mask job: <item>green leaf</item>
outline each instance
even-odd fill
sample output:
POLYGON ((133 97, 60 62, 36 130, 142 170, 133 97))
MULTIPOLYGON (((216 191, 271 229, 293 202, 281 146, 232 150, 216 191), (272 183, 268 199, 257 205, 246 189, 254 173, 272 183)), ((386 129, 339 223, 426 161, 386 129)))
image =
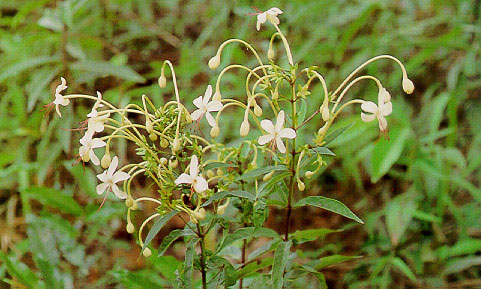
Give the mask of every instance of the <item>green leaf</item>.
POLYGON ((264 175, 272 171, 286 171, 287 167, 284 165, 280 165, 276 166, 268 166, 248 171, 242 175, 236 178, 236 181, 245 180, 251 180, 261 175, 264 175))
POLYGON ((174 241, 181 237, 189 236, 193 236, 196 234, 189 228, 185 228, 187 229, 179 229, 171 231, 166 237, 164 237, 158 249, 158 256, 162 256, 165 252, 171 245, 174 241))
POLYGON ((224 191, 216 193, 205 202, 202 204, 202 208, 203 207, 210 205, 212 202, 224 199, 227 197, 236 197, 248 199, 252 202, 256 201, 255 200, 255 197, 250 193, 246 191, 243 191, 240 190, 236 191, 228 192, 230 191, 224 191))
POLYGON ((327 234, 334 232, 339 232, 339 230, 335 230, 323 228, 322 228, 317 229, 298 230, 295 232, 290 234, 290 239, 292 239, 296 240, 296 243, 299 244, 316 240, 320 238, 324 238, 327 234))
POLYGON ((29 288, 38 288, 39 281, 37 276, 31 271, 27 265, 17 260, 12 256, 8 256, 4 254, 4 253, 0 251, 0 259, 5 266, 7 270, 10 275, 16 277, 18 282, 25 285, 29 288))
POLYGON ((416 278, 414 274, 404 261, 398 257, 396 257, 390 260, 391 264, 393 265, 398 269, 407 277, 408 277, 411 281, 416 282, 416 278))
POLYGON ((24 71, 34 67, 50 63, 59 62, 59 57, 42 56, 41 57, 29 58, 27 60, 20 62, 15 63, 12 65, 6 68, 2 68, 3 73, 0 73, 0 82, 2 82, 6 79, 10 77, 16 76, 24 71))
POLYGON ((355 259, 361 258, 361 256, 354 256, 334 255, 330 255, 332 256, 323 257, 318 260, 315 260, 309 264, 311 266, 317 270, 319 270, 329 266, 347 261, 355 259))
POLYGON ((341 128, 335 130, 331 133, 327 135, 324 139, 324 145, 326 146, 339 136, 342 134, 355 124, 355 122, 352 122, 352 123, 348 125, 341 128))
POLYGON ((311 196, 300 200, 294 205, 294 208, 301 207, 307 205, 313 206, 324 209, 354 220, 364 225, 364 222, 358 217, 342 203, 334 199, 324 197, 320 196, 311 196))
POLYGON ((71 214, 76 216, 80 216, 83 212, 83 208, 71 197, 58 190, 52 188, 40 187, 30 187, 25 190, 25 195, 30 198, 35 199, 44 205, 50 207, 56 208, 65 213, 71 214))
POLYGON ((237 273, 235 269, 231 263, 229 261, 222 257, 218 256, 212 256, 212 257, 208 259, 208 263, 207 266, 210 267, 216 267, 221 269, 223 277, 225 288, 227 288, 233 285, 237 282, 237 273))
POLYGON ((188 289, 193 289, 193 273, 195 250, 195 246, 197 242, 198 239, 193 238, 188 242, 185 255, 184 268, 184 274, 185 288, 188 289))
POLYGON ((300 125, 303 123, 307 112, 307 103, 305 99, 303 97, 301 100, 301 106, 299 112, 297 116, 297 124, 300 125))
POLYGON ((253 237, 262 237, 275 238, 279 238, 278 233, 271 229, 265 228, 245 227, 247 228, 241 228, 227 235, 223 241, 220 244, 216 250, 216 253, 220 252, 224 248, 236 241, 242 240, 253 237))
POLYGON ((174 216, 179 212, 175 210, 173 210, 167 214, 160 217, 152 227, 147 236, 144 242, 144 244, 142 248, 142 251, 149 245, 152 240, 159 232, 166 223, 174 216))
POLYGON ((459 241, 453 246, 449 249, 449 253, 448 254, 450 257, 463 255, 472 254, 476 253, 481 251, 481 240, 477 239, 466 238, 459 241))
POLYGON ((274 239, 265 243, 261 246, 257 248, 249 254, 248 259, 248 261, 250 261, 266 253, 276 249, 278 244, 282 241, 278 239, 274 239))
POLYGON ((284 283, 283 275, 289 258, 290 250, 292 243, 291 239, 287 242, 281 242, 278 246, 275 252, 274 257, 271 274, 272 276, 272 284, 274 289, 279 289, 283 287, 284 283))
POLYGON ((145 79, 135 71, 129 67, 125 66, 118 66, 106 61, 98 61, 82 60, 71 64, 71 68, 75 70, 85 71, 92 73, 97 77, 113 76, 130 81, 144 83, 145 79))
POLYGON ((404 148, 404 146, 411 133, 410 129, 406 127, 402 128, 393 128, 389 135, 390 139, 382 139, 375 144, 373 149, 372 154, 371 160, 372 168, 371 178, 372 182, 376 182, 383 176, 387 173, 392 166, 399 158, 404 148))
POLYGON ((292 173, 287 171, 273 176, 269 181, 265 182, 263 182, 261 186, 259 186, 256 199, 258 199, 268 195, 274 191, 278 191, 276 190, 279 189, 278 183, 285 179, 286 178, 292 175, 292 173))
POLYGON ((222 162, 210 162, 204 166, 204 170, 214 169, 221 168, 234 168, 239 167, 235 164, 228 163, 222 162))
POLYGON ((47 261, 42 258, 34 258, 37 265, 41 272, 46 285, 47 285, 47 288, 51 288, 53 289, 57 288, 61 288, 63 287, 59 285, 55 276, 57 272, 54 271, 57 271, 55 267, 47 261))
POLYGON ((410 191, 405 193, 397 196, 388 203, 385 209, 387 230, 393 246, 396 247, 399 243, 401 239, 408 227, 413 217, 413 213, 417 207, 414 196, 410 191))
POLYGON ((264 258, 261 260, 257 260, 249 263, 244 267, 240 269, 237 273, 237 278, 239 279, 244 278, 260 270, 268 267, 272 265, 273 261, 273 257, 266 257, 268 258, 264 258))
POLYGON ((446 263, 444 271, 444 275, 445 273, 447 275, 456 273, 461 272, 473 266, 477 266, 481 265, 481 256, 470 256, 462 258, 457 258, 449 259, 446 263))
POLYGON ((318 154, 325 155, 336 156, 329 148, 325 147, 314 147, 308 150, 311 152, 314 152, 318 154))

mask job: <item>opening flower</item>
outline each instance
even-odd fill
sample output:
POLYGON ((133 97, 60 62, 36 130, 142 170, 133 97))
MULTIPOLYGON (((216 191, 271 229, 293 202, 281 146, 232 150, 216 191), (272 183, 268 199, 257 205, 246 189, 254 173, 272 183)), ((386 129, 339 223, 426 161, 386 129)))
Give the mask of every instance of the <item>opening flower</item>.
POLYGON ((98 148, 105 147, 106 143, 100 139, 98 138, 92 138, 95 131, 89 130, 88 129, 84 136, 80 139, 80 143, 83 145, 79 148, 79 152, 80 156, 84 162, 89 162, 87 161, 91 160, 93 164, 97 165, 101 164, 98 158, 95 154, 93 149, 98 148))
POLYGON ((97 109, 102 107, 104 106, 101 102, 102 98, 102 94, 98 91, 97 92, 98 99, 95 103, 90 113, 86 115, 88 116, 86 117, 93 118, 98 116, 98 114, 97 109))
POLYGON ((118 164, 118 159, 116 155, 112 160, 108 169, 101 174, 97 175, 97 177, 102 183, 96 186, 97 194, 101 195, 105 190, 109 191, 113 191, 116 196, 121 199, 127 199, 127 194, 119 189, 116 183, 129 179, 131 177, 128 173, 120 171, 115 172, 117 168, 118 164))
POLYGON ((283 128, 284 123, 285 119, 284 111, 282 109, 278 114, 275 127, 270 120, 261 120, 261 127, 268 133, 259 137, 258 140, 259 145, 263 145, 269 142, 274 141, 278 149, 281 153, 286 153, 286 148, 282 140, 284 138, 292 139, 296 137, 296 132, 291 128, 283 128))
POLYGON ((55 104, 56 111, 60 118, 62 116, 59 109, 59 105, 66 106, 70 103, 70 100, 65 98, 61 93, 64 90, 68 88, 67 84, 66 86, 66 81, 62 76, 61 79, 61 84, 57 86, 55 94, 55 99, 53 103, 55 104))
POLYGON ((221 102, 216 100, 210 101, 212 94, 212 86, 208 85, 204 96, 200 96, 193 101, 193 103, 198 109, 193 112, 191 116, 193 120, 198 120, 205 114, 207 120, 210 126, 215 126, 215 121, 214 117, 209 112, 216 112, 222 110, 223 106, 221 102))
POLYGON ((266 11, 257 15, 257 28, 258 32, 260 30, 260 26, 268 20, 274 25, 278 25, 280 22, 277 16, 278 15, 283 13, 279 8, 275 7, 273 7, 266 11))
POLYGON ((208 189, 208 184, 206 180, 202 177, 197 174, 199 174, 198 163, 198 159, 196 155, 191 156, 190 169, 190 174, 183 173, 175 180, 175 184, 177 185, 182 184, 191 184, 193 189, 198 193, 201 193, 208 189))
POLYGON ((110 113, 107 113, 102 115, 89 118, 88 121, 88 130, 91 130, 98 133, 103 131, 105 127, 104 128, 104 123, 106 122, 110 115, 110 113))
POLYGON ((384 118, 392 113, 392 108, 391 97, 388 91, 384 88, 381 88, 378 94, 378 105, 370 101, 366 101, 362 103, 361 108, 364 112, 361 113, 361 119, 365 122, 370 122, 377 118, 379 123, 379 127, 381 132, 385 132, 387 128, 387 120, 384 118))

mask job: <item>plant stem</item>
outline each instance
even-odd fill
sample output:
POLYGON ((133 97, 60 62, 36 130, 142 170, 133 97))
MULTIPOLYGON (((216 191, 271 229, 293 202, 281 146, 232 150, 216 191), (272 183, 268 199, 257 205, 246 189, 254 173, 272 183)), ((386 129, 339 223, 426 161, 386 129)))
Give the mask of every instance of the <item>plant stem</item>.
POLYGON ((200 259, 201 269, 202 283, 202 287, 203 289, 207 289, 207 282, 206 269, 205 250, 205 246, 204 241, 205 235, 202 231, 202 228, 199 223, 198 225, 197 223, 198 235, 200 239, 201 254, 200 259))
MULTIPOLYGON (((290 190, 289 190, 286 210, 285 227, 285 233, 284 240, 287 242, 289 238, 290 221, 292 210, 292 202, 293 194, 295 189, 294 185, 295 173, 295 169, 296 147, 296 138, 294 138, 292 142, 291 158, 291 171, 290 190)), ((291 117, 292 121, 292 127, 295 131, 297 125, 296 112, 296 100, 295 85, 296 84, 292 83, 292 102, 291 100, 292 108, 292 113, 291 117)))
MULTIPOLYGON (((243 241, 242 249, 241 264, 242 262, 241 268, 243 268, 245 267, 246 257, 246 250, 247 242, 245 238, 243 241)), ((242 289, 243 287, 243 279, 242 277, 239 281, 239 289, 242 289)), ((245 228, 245 223, 244 226, 245 228)))

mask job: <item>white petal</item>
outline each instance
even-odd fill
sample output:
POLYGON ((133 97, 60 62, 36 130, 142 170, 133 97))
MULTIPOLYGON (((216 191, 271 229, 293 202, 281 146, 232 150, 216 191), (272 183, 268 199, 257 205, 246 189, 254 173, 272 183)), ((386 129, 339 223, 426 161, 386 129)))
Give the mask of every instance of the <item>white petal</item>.
POLYGON ((388 102, 384 104, 381 107, 382 110, 381 111, 382 116, 387 116, 391 114, 392 112, 392 103, 390 102, 388 102))
POLYGON ((191 113, 191 118, 196 121, 196 120, 200 119, 205 112, 203 109, 199 109, 195 110, 195 111, 191 113))
POLYGON ((201 193, 206 190, 208 189, 208 185, 207 181, 203 178, 199 176, 195 179, 196 181, 194 183, 194 189, 197 193, 201 193))
POLYGON ((198 98, 194 99, 193 104, 198 108, 202 108, 203 106, 203 96, 199 96, 198 98))
POLYGON ((220 111, 223 107, 222 103, 219 101, 210 101, 212 102, 208 103, 207 107, 208 111, 217 112, 215 111, 220 111))
POLYGON ((116 156, 114 156, 109 166, 107 173, 108 176, 112 177, 117 168, 118 164, 118 157, 116 156))
POLYGON ((119 189, 117 185, 113 184, 112 189, 113 193, 120 199, 125 199, 127 198, 127 194, 121 190, 119 189))
POLYGON ((262 120, 261 122, 261 126, 266 132, 270 134, 274 133, 274 127, 273 123, 269 120, 262 120))
POLYGON ((389 102, 391 100, 391 96, 387 90, 383 87, 384 88, 381 88, 378 94, 378 104, 380 105, 384 103, 389 102))
POLYGON ((114 183, 118 183, 119 182, 124 181, 130 178, 130 175, 128 173, 121 171, 119 171, 115 173, 112 178, 114 183))
POLYGON ((80 148, 79 146, 79 154, 82 159, 83 157, 83 156, 89 153, 89 148, 85 146, 81 146, 80 148))
POLYGON ((269 9, 268 12, 269 13, 275 15, 281 14, 283 13, 280 9, 276 7, 273 7, 269 9))
POLYGON ((377 117, 373 114, 366 114, 361 112, 361 119, 365 122, 370 122, 372 121, 377 117))
POLYGON ((190 165, 190 175, 192 179, 196 178, 198 174, 198 159, 196 155, 192 155, 190 165))
POLYGON ((193 180, 190 175, 186 174, 187 173, 183 173, 175 180, 175 184, 177 185, 182 184, 190 184, 194 181, 193 180))
POLYGON ((93 150, 89 150, 89 154, 90 160, 91 160, 93 164, 98 166, 100 163, 99 159, 98 158, 95 154, 93 150))
POLYGON ((267 13, 267 19, 274 25, 279 25, 280 21, 277 16, 273 15, 269 13, 267 13))
POLYGON ((364 101, 361 105, 361 109, 365 111, 365 112, 374 113, 374 114, 378 111, 378 107, 374 102, 368 101, 364 101))
POLYGON ((60 118, 62 117, 62 116, 59 109, 59 104, 56 104, 55 107, 56 111, 60 118))
POLYGON ((211 127, 214 127, 216 122, 215 121, 214 117, 210 114, 211 113, 207 111, 205 115, 208 122, 211 127))
POLYGON ((278 114, 275 127, 275 131, 279 132, 283 127, 285 119, 285 115, 283 110, 281 110, 278 114))
POLYGON ((107 182, 108 177, 107 176, 107 171, 105 171, 102 173, 97 175, 97 177, 100 181, 105 182, 107 182))
POLYGON ((274 138, 272 134, 267 134, 269 135, 264 135, 259 137, 258 140, 259 145, 263 145, 269 142, 274 138))
POLYGON ((92 140, 93 132, 94 131, 88 130, 87 130, 84 136, 80 139, 80 143, 84 146, 88 146, 88 144, 90 144, 92 140))
POLYGON ((98 116, 98 113, 96 109, 92 109, 90 113, 88 114, 87 115, 88 118, 93 118, 98 116))
POLYGON ((280 129, 279 135, 281 138, 285 138, 292 139, 296 137, 296 131, 291 128, 285 128, 281 130, 280 129))
POLYGON ((257 29, 259 32, 261 24, 265 23, 266 19, 266 12, 260 14, 258 14, 257 19, 257 29))
POLYGON ((281 138, 279 137, 278 137, 274 140, 276 140, 276 144, 278 149, 281 153, 285 153, 286 152, 286 148, 281 138))
POLYGON ((107 183, 102 183, 98 185, 97 184, 96 191, 99 196, 100 195, 107 189, 108 185, 107 183))
POLYGON ((208 85, 205 93, 204 96, 203 100, 204 106, 208 106, 207 105, 209 102, 212 95, 212 86, 210 85, 208 85))
POLYGON ((104 147, 106 146, 106 142, 98 138, 94 138, 93 140, 92 138, 91 144, 91 148, 99 148, 104 147))
POLYGON ((387 128, 387 120, 382 116, 378 116, 379 126, 379 127, 381 131, 385 131, 387 128))

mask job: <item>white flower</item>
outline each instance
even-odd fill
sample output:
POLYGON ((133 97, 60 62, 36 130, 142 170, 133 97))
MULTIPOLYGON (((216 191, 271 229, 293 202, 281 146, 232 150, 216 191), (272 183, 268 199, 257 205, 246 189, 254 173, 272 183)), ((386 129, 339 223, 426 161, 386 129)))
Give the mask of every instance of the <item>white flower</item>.
POLYGON ((196 155, 191 156, 190 169, 190 174, 183 173, 175 180, 175 184, 177 185, 182 184, 191 184, 193 188, 197 193, 201 193, 208 189, 208 184, 206 180, 202 177, 197 174, 199 173, 198 166, 198 159, 196 155))
POLYGON ((97 175, 98 179, 103 182, 96 187, 97 194, 101 195, 104 191, 110 189, 118 198, 123 199, 127 199, 127 194, 119 189, 116 183, 126 180, 130 178, 129 174, 121 171, 115 172, 117 168, 118 164, 118 159, 116 155, 112 160, 108 169, 101 174, 97 175))
POLYGON ((97 109, 102 107, 104 106, 101 102, 102 98, 102 94, 98 91, 97 92, 98 100, 97 100, 92 109, 90 113, 86 115, 88 116, 86 117, 93 118, 98 116, 98 114, 97 109))
POLYGON ((209 113, 219 111, 224 107, 220 101, 210 101, 212 94, 212 86, 208 84, 204 97, 200 96, 193 101, 193 103, 198 109, 193 112, 191 116, 193 120, 197 120, 201 118, 205 114, 207 120, 210 126, 215 126, 215 121, 214 117, 209 113))
POLYGON ((271 141, 275 140, 275 143, 278 149, 282 153, 286 153, 286 148, 281 138, 285 138, 292 139, 296 137, 296 132, 291 128, 283 128, 285 117, 283 109, 278 114, 275 127, 270 120, 261 120, 261 127, 268 133, 259 137, 258 140, 259 145, 263 145, 271 141))
POLYGON ((391 97, 388 91, 384 88, 379 90, 378 99, 378 106, 374 102, 368 101, 362 102, 361 109, 369 114, 362 112, 361 115, 361 119, 365 122, 370 122, 377 118, 379 123, 379 127, 382 132, 386 131, 387 127, 387 120, 384 118, 392 113, 392 108, 391 97))
POLYGON ((62 116, 59 109, 59 105, 66 106, 70 103, 70 100, 65 98, 61 93, 64 90, 68 88, 68 86, 66 86, 66 81, 62 76, 61 79, 61 84, 57 86, 55 94, 55 99, 53 103, 54 103, 56 107, 56 111, 60 118, 62 116))
POLYGON ((87 161, 91 160, 93 164, 97 165, 101 164, 98 158, 95 154, 93 149, 98 148, 105 147, 106 143, 100 139, 98 138, 92 138, 94 133, 94 131, 88 130, 87 131, 84 136, 80 139, 80 143, 83 145, 79 148, 79 152, 80 156, 84 162, 89 162, 87 161))
POLYGON ((110 115, 110 113, 109 113, 98 116, 89 118, 88 121, 88 130, 91 130, 98 133, 103 131, 105 127, 104 128, 104 123, 106 122, 110 115))
POLYGON ((278 25, 280 22, 277 16, 278 15, 283 13, 279 8, 275 7, 273 7, 266 11, 257 15, 257 28, 258 32, 260 30, 260 26, 268 20, 274 25, 278 25))

